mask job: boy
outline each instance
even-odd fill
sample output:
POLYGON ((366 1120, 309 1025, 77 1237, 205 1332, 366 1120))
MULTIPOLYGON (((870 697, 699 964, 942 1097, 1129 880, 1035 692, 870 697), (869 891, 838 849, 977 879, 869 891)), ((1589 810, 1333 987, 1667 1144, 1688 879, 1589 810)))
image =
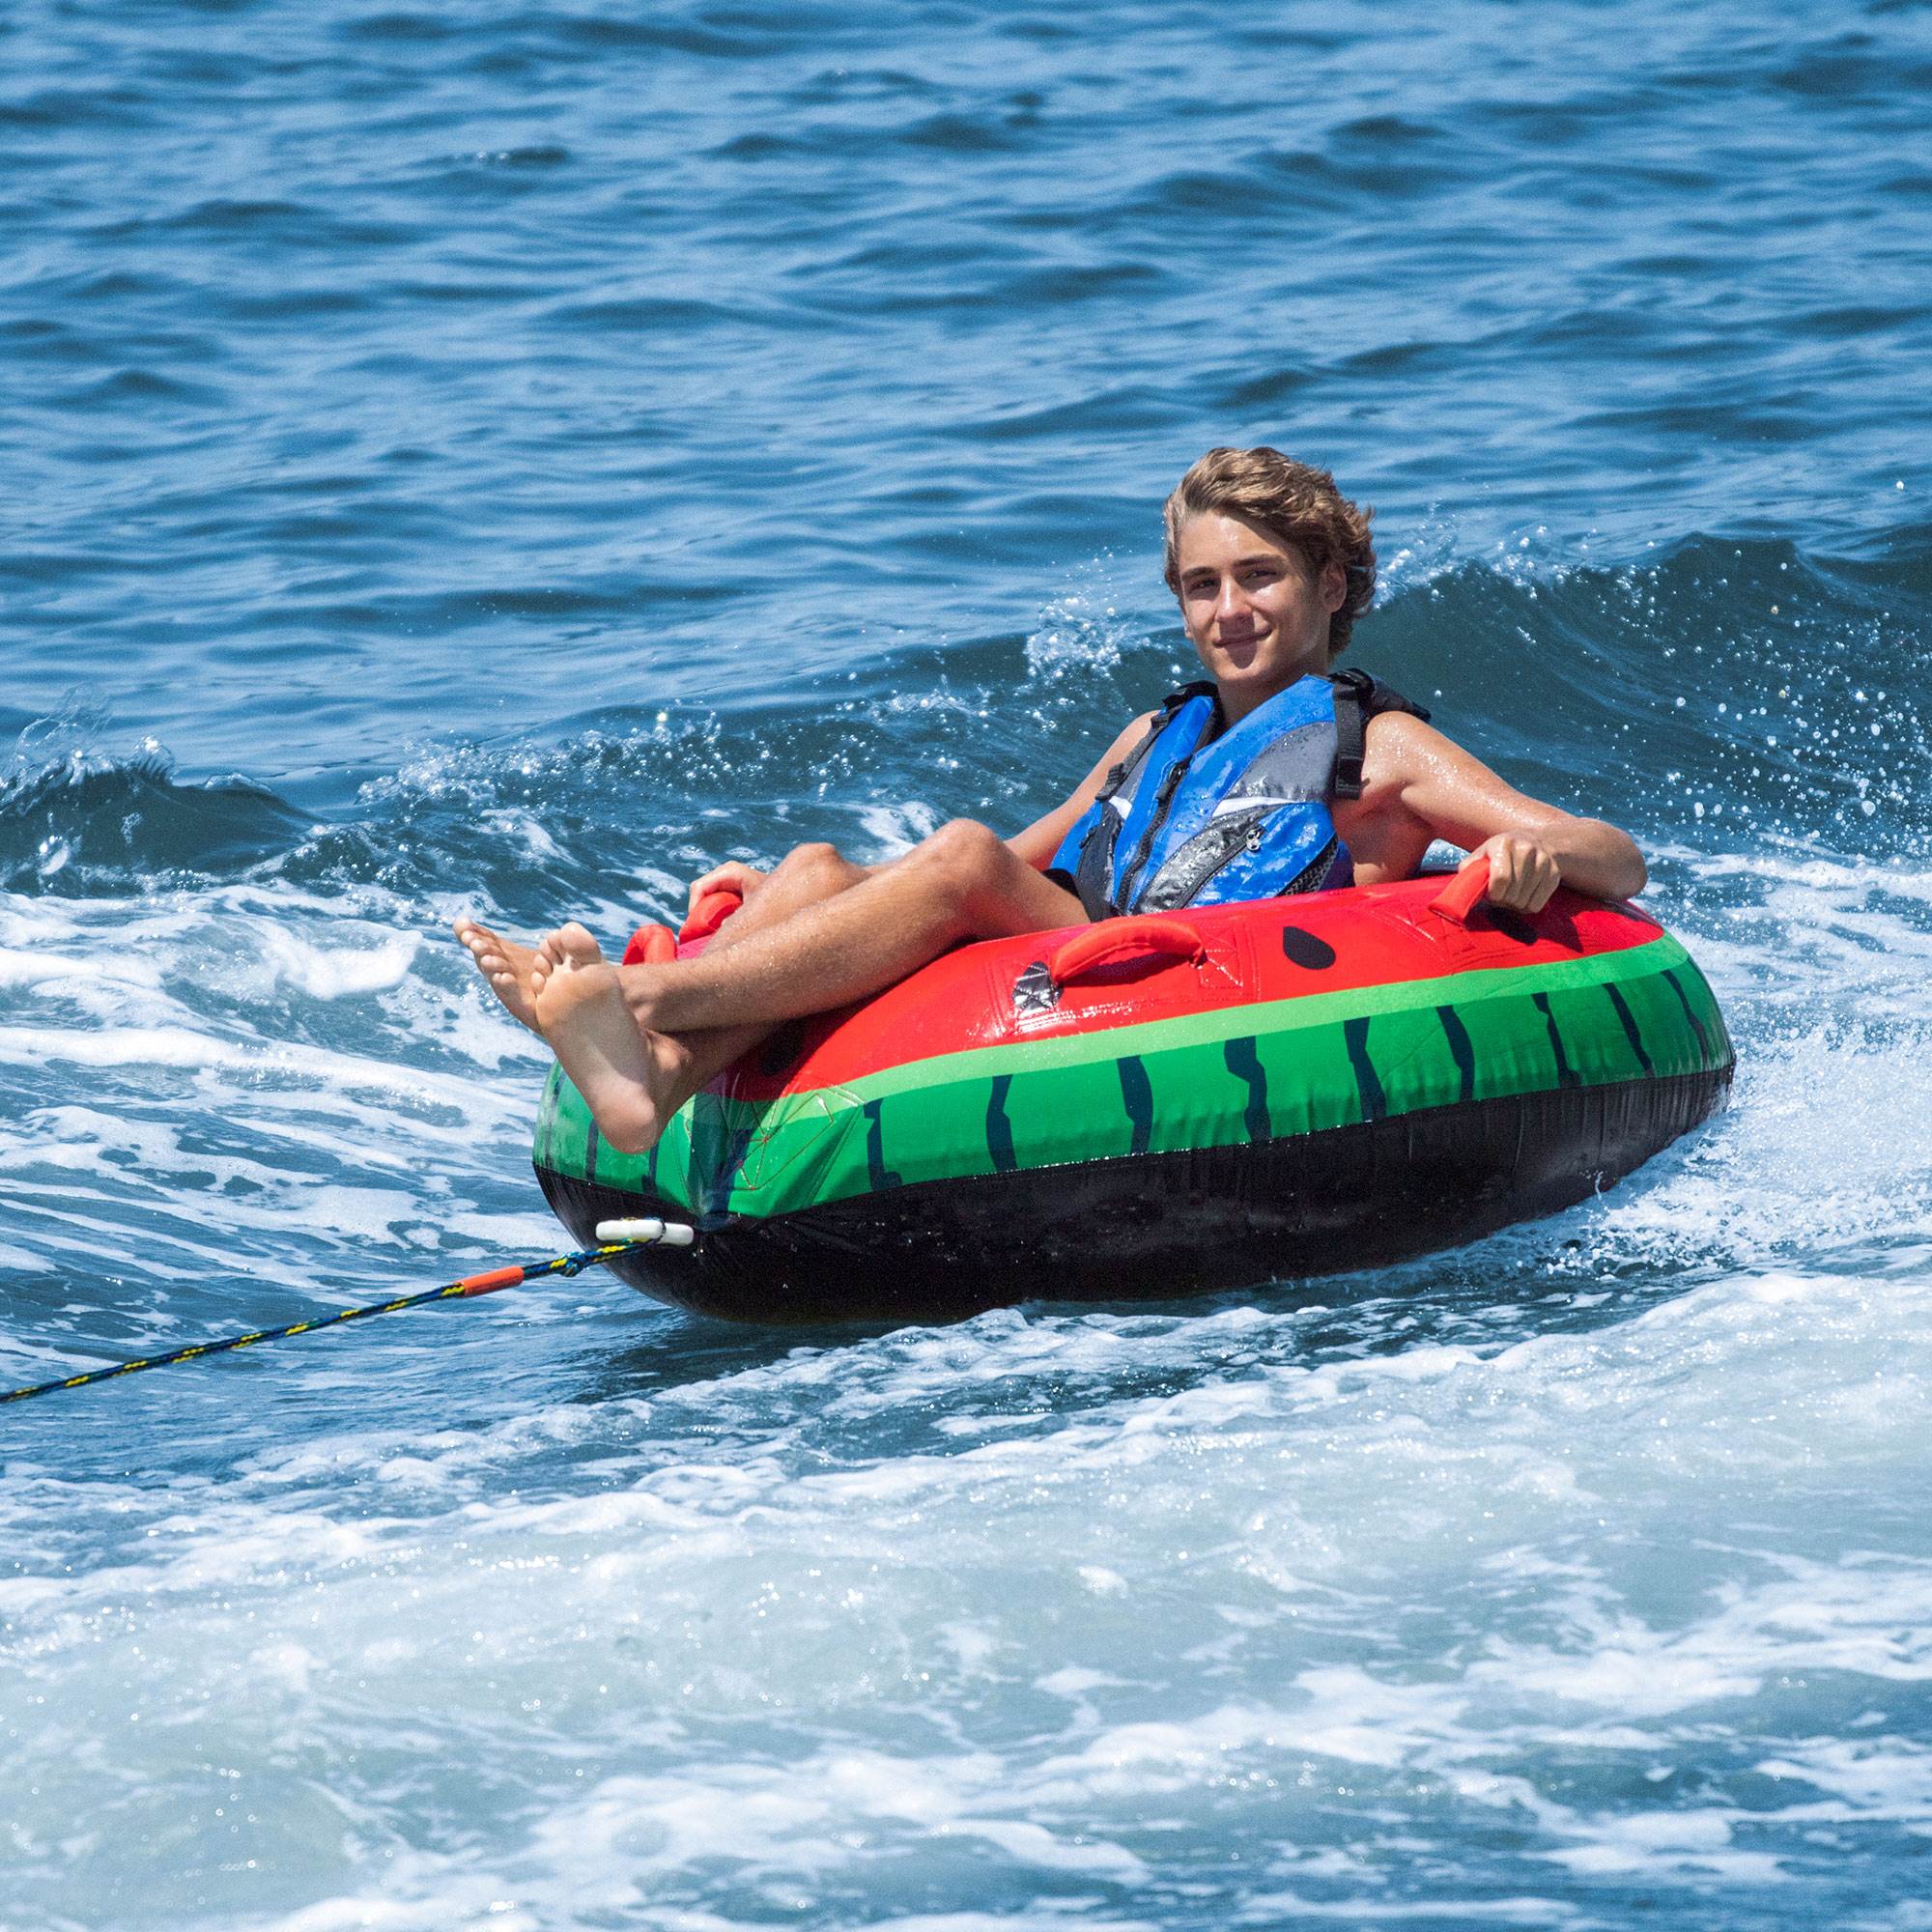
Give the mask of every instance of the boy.
POLYGON ((1625 833, 1527 798, 1427 724, 1426 715, 1360 673, 1326 674, 1375 590, 1368 515, 1338 493, 1330 475, 1265 448, 1212 450, 1192 467, 1166 503, 1166 578, 1208 679, 1129 724, 1077 788, 1055 810, 1008 840, 974 821, 955 821, 887 866, 858 867, 825 844, 798 847, 768 874, 732 862, 693 883, 693 901, 721 885, 741 890, 745 901, 696 960, 613 967, 582 925, 568 923, 526 950, 466 919, 455 929, 508 1009, 551 1045, 613 1148, 647 1150, 681 1104, 782 1021, 845 1005, 892 984, 960 942, 1059 928, 1121 913, 1413 876, 1434 838, 1489 861, 1492 903, 1534 913, 1562 882, 1593 897, 1630 897, 1644 886, 1645 863, 1625 833))

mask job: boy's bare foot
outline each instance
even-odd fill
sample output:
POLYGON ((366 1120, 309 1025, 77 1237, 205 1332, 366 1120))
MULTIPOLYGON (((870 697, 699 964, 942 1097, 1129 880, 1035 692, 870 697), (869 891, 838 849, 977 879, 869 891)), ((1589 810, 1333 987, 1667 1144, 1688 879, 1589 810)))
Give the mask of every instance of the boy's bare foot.
POLYGON ((602 963, 603 955, 596 940, 583 925, 576 922, 570 922, 544 934, 537 944, 531 969, 534 991, 540 994, 544 980, 566 961, 576 966, 587 966, 602 963))
POLYGON ((465 915, 454 922, 454 932, 512 1017, 533 1032, 540 1032, 530 980, 538 950, 504 939, 493 929, 465 915))
POLYGON ((640 1153, 653 1147, 684 1094, 679 1085, 687 1056, 668 1038, 639 1029, 619 985, 617 968, 604 962, 581 964, 567 956, 553 969, 538 976, 534 1004, 540 1029, 565 1072, 582 1095, 605 1140, 620 1152, 640 1153))

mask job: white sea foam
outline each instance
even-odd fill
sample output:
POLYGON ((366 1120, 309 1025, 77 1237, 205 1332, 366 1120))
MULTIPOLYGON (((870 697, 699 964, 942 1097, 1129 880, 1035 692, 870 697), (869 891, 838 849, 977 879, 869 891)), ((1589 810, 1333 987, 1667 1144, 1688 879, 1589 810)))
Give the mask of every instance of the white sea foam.
MULTIPOLYGON (((75 1454, 61 1425, 17 1432, 0 1524, 22 1568, 0 1581, 3 1714, 29 1794, 14 1823, 22 1883, 82 1923, 116 1920, 117 1846, 186 1832, 145 1905, 152 1923, 740 1926, 863 1896, 870 1924, 1158 1925, 1184 1909, 1190 1842, 1239 1855, 1216 1882, 1245 1919, 1466 1918, 1456 1846, 1500 1832, 1483 1922, 1584 1925, 1577 1885, 1687 1901, 1717 1886, 1776 1895, 1814 1832, 1922 1833, 1929 1826, 1922 1714, 1932 1610, 1918 1468, 1932 1407, 1932 1138, 1906 980, 1922 964, 1915 877, 1799 860, 1760 863, 1738 920, 1694 941, 1746 1045, 1733 1111, 1638 1180, 1567 1216, 1366 1285, 1141 1314, 1004 1311, 959 1326, 799 1346, 668 1323, 594 1279, 261 1357, 84 1393, 211 1443, 201 1475, 158 1481, 75 1454), (1762 944, 1756 921, 1806 923, 1838 993, 1806 1006, 1762 944), (304 1906, 258 1911, 246 1861, 304 1906), (439 1822, 454 1813, 487 1822, 460 1843, 439 1822)), ((63 1081, 0 1128, 16 1217, 9 1237, 53 1270, 109 1254, 127 1292, 62 1292, 80 1359, 221 1326, 285 1287, 289 1236, 335 1265, 290 1312, 443 1275, 442 1253, 528 1252, 555 1236, 521 1173, 541 1056, 449 953, 371 901, 352 921, 255 885, 145 908, 6 906, 8 957, 59 962, 0 988, 0 1068, 63 1081)), ((37 1377, 62 1364, 41 1344, 10 1357, 37 1377)))
MULTIPOLYGON (((1931 1675, 1932 1571, 1882 1554, 1707 1551, 1700 1579, 1602 1545, 1605 1520, 1639 1537, 1734 1522, 1737 1494, 1809 1463, 1863 1469, 1874 1496, 1902 1493, 1923 1438, 1923 1348, 1888 1350, 1905 1401, 1862 1400, 1880 1332, 1926 1333, 1917 1298, 1876 1303, 1861 1281, 1789 1277, 1712 1285, 1599 1330, 1309 1365, 1293 1354, 1296 1318, 1205 1317, 1202 1337, 1168 1320, 1035 1323, 1011 1317, 835 1353, 836 1380, 916 1405, 952 1372, 1022 1345, 1000 1376, 966 1378, 987 1401, 1074 1356, 1130 1380, 1223 1330, 1260 1347, 1230 1382, 1118 1401, 955 1449, 814 1470, 814 1435, 855 1424, 825 1412, 827 1353, 812 1350, 636 1404, 569 1408, 454 1434, 412 1427, 255 1464, 216 1507, 151 1514, 134 1561, 19 1590, 4 1605, 44 1685, 66 1685, 70 1725, 98 1722, 84 1686, 117 1685, 142 1720, 251 1727, 299 1699, 317 1723, 344 1697, 372 1694, 440 1736, 488 1720, 505 1683, 571 1734, 613 1720, 629 1739, 666 1722, 722 1745, 757 1718, 876 1740, 833 1750, 727 1749, 715 1780, 621 1775, 572 1797, 569 1748, 532 1764, 547 1798, 531 1843, 492 1865, 491 1885, 543 1910, 571 1872, 609 1873, 605 1910, 628 1909, 625 1886, 726 1859, 759 1873, 747 1896, 824 1884, 901 1849, 964 1835, 1008 1862, 1134 1890, 1153 1869, 1152 1811, 1204 1804, 1238 1834, 1303 1793, 1397 1776, 1459 1804, 1523 1814, 1563 1868, 1651 1883, 1775 1880, 1776 1857, 1735 1842, 1737 1807, 1637 1812, 1556 1797, 1541 1775, 1552 1752, 1667 1758, 1695 1733, 1745 1727, 1769 1684, 1820 1672, 1877 1693, 1931 1675), (903 1725, 974 1730, 973 1709, 1023 1659, 1060 1655, 1021 1746, 907 1756, 903 1725), (352 1520, 270 1504, 272 1492, 357 1470, 445 1499, 440 1513, 383 1519, 351 1488, 352 1520), (191 1656, 239 1639, 267 1708, 253 1719, 191 1685, 191 1656), (1357 1658, 1360 1630, 1412 1626, 1400 1656, 1357 1658), (603 1480, 582 1494, 565 1473, 588 1450, 603 1480), (1260 1699, 1216 1691, 1228 1675, 1276 1689, 1260 1699), (1737 1412, 1742 1361, 1758 1402, 1737 1412), (693 1453, 719 1427, 730 1453, 693 1453), (1206 1679, 1179 1695, 1185 1655, 1206 1679), (1482 1640, 1458 1637, 1460 1598, 1482 1640)), ((1776 1754, 1793 1804, 1911 1816, 1914 1757, 1878 1738, 1862 1761, 1776 1754)), ((350 1896, 409 1912, 476 1875, 440 1865, 350 1896)))
POLYGON ((915 800, 897 804, 864 806, 854 813, 867 839, 871 842, 873 864, 904 853, 937 830, 941 816, 930 805, 915 800))

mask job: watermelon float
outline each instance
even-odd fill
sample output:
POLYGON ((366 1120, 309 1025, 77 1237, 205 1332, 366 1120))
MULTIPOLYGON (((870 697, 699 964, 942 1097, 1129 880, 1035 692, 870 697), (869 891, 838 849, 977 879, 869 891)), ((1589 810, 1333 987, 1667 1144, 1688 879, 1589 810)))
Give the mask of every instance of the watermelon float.
MULTIPOLYGON (((580 1095, 554 1068, 541 1103, 533 1158, 547 1200, 581 1242, 611 1218, 660 1217, 693 1227, 691 1245, 642 1247, 614 1265, 635 1288, 705 1315, 761 1322, 934 1321, 1027 1299, 1151 1300, 1396 1262, 1571 1205, 1618 1180, 1722 1105, 1734 1054, 1713 993, 1682 945, 1634 905, 1597 902, 1563 890, 1534 918, 1487 907, 1482 866, 1453 875, 1149 916, 960 947, 864 1004, 786 1026, 683 1108, 650 1153, 627 1156, 603 1144, 580 1095)), ((736 902, 701 906, 679 948, 693 951, 736 902)))

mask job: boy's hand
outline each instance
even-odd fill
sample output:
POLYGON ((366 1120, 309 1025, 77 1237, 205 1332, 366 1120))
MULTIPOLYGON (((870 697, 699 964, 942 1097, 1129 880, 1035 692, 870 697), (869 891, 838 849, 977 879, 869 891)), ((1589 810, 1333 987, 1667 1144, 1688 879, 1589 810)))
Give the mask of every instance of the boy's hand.
POLYGON ((1491 904, 1529 914, 1542 910, 1562 879, 1556 859, 1537 841, 1518 834, 1497 834, 1472 850, 1461 870, 1487 857, 1491 869, 1487 899, 1491 904))
POLYGON ((739 862, 727 861, 693 881, 689 888, 689 909, 695 910, 700 899, 711 893, 722 891, 736 893, 740 897, 749 897, 754 887, 762 882, 766 874, 756 868, 739 862))

